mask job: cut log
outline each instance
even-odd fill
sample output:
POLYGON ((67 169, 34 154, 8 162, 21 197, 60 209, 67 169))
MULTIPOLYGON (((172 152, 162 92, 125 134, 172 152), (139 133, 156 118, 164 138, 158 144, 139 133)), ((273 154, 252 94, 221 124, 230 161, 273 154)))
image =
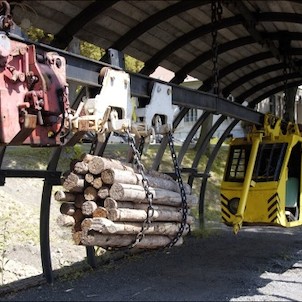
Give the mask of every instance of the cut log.
MULTIPOLYGON (((134 202, 137 201, 142 202, 142 200, 146 199, 146 194, 144 189, 142 186, 119 183, 114 183, 111 187, 109 193, 110 197, 114 198, 115 200, 126 201, 130 200, 134 202)), ((168 204, 169 201, 171 201, 179 206, 181 203, 181 197, 179 193, 159 188, 148 187, 150 191, 153 195, 153 199, 158 203, 161 202, 164 204, 168 204)), ((193 195, 186 195, 188 204, 195 203, 197 198, 193 195)))
POLYGON ((80 156, 80 160, 83 161, 83 162, 88 164, 90 160, 91 161, 95 156, 96 155, 85 153, 84 153, 80 156))
POLYGON ((95 175, 97 175, 99 174, 106 169, 113 168, 124 170, 128 170, 133 171, 133 169, 131 167, 127 166, 121 162, 117 160, 104 158, 102 157, 96 156, 91 160, 89 161, 88 166, 89 172, 95 175))
POLYGON ((61 214, 72 216, 73 216, 76 210, 76 209, 73 202, 65 202, 61 204, 60 209, 61 214))
MULTIPOLYGON (((111 220, 104 218, 85 218, 82 223, 82 229, 93 230, 105 234, 111 234, 128 235, 137 234, 141 231, 142 227, 142 223, 130 223, 112 222, 111 220)), ((145 230, 145 234, 162 235, 175 236, 179 230, 180 226, 180 223, 164 223, 154 222, 145 230)), ((187 234, 190 228, 188 224, 184 229, 183 235, 187 234)))
POLYGON ((85 181, 90 184, 93 183, 94 177, 94 175, 90 173, 86 173, 88 174, 85 174, 85 181))
POLYGON ((98 195, 98 190, 91 186, 87 186, 89 187, 86 187, 83 193, 83 195, 86 200, 90 200, 95 201, 97 199, 98 195))
POLYGON ((95 189, 99 189, 103 186, 103 182, 100 176, 99 177, 95 177, 92 183, 92 184, 95 189))
MULTIPOLYGON (((121 183, 130 184, 137 184, 142 186, 142 175, 128 170, 123 170, 111 168, 104 170, 101 174, 102 179, 105 184, 121 183)), ((166 178, 161 177, 153 176, 147 174, 146 177, 148 181, 150 187, 160 188, 180 193, 180 189, 178 183, 170 177, 166 178)), ((191 194, 191 187, 187 184, 183 184, 186 194, 191 194)), ((156 175, 160 175, 159 171, 156 175)))
MULTIPOLYGON (((147 218, 147 214, 146 210, 121 208, 122 209, 110 209, 109 211, 108 218, 113 221, 137 222, 142 222, 147 218)), ((181 222, 182 220, 182 215, 179 211, 174 211, 154 210, 153 215, 150 219, 152 221, 174 222, 181 222)))
MULTIPOLYGON (((147 202, 143 203, 136 203, 129 201, 117 201, 110 197, 107 197, 104 201, 104 206, 107 210, 112 209, 122 208, 137 209, 141 209, 146 211, 149 205, 147 202)), ((180 209, 182 208, 176 208, 172 206, 159 204, 153 204, 152 207, 157 210, 178 211, 182 210, 180 209)))
POLYGON ((70 193, 71 192, 66 192, 62 190, 60 190, 55 192, 54 197, 56 201, 64 201, 68 202, 73 201, 76 199, 76 194, 70 193))
POLYGON ((74 213, 73 217, 76 223, 79 222, 81 223, 86 217, 84 215, 81 209, 76 209, 75 213, 74 213))
POLYGON ((73 240, 76 245, 80 245, 81 243, 82 233, 81 229, 81 225, 78 226, 80 227, 76 227, 73 229, 79 229, 75 231, 72 235, 73 240))
POLYGON ((66 178, 63 182, 63 188, 70 192, 82 192, 84 187, 84 179, 82 178, 83 177, 72 172, 66 177, 66 178))
POLYGON ((75 173, 80 174, 84 174, 88 173, 88 164, 82 161, 77 161, 79 162, 76 162, 73 169, 75 173))
POLYGON ((75 207, 79 209, 81 209, 83 204, 86 200, 87 199, 85 199, 83 194, 77 194, 76 198, 74 202, 75 207))
POLYGON ((104 206, 107 210, 111 209, 124 208, 133 208, 133 203, 128 201, 121 201, 117 202, 117 201, 110 197, 107 197, 104 201, 104 206))
POLYGON ((109 195, 109 191, 110 189, 108 187, 104 186, 102 187, 98 190, 98 194, 97 192, 99 198, 104 199, 108 197, 109 195))
POLYGON ((98 208, 93 211, 92 216, 94 218, 107 218, 108 216, 108 210, 106 208, 99 206, 98 208))
POLYGON ((102 179, 105 184, 112 184, 115 182, 125 183, 130 184, 138 184, 138 180, 137 176, 133 171, 110 168, 103 171, 102 171, 101 175, 102 179))
MULTIPOLYGON (((80 241, 82 245, 89 246, 99 246, 106 249, 111 248, 127 247, 134 243, 136 239, 136 235, 103 235, 98 232, 90 231, 89 235, 82 232, 80 241)), ((143 249, 155 249, 166 246, 170 243, 172 238, 167 237, 169 236, 153 235, 146 235, 142 240, 135 245, 136 248, 143 249)), ((174 246, 180 246, 183 242, 183 238, 181 237, 174 246)))
MULTIPOLYGON (((175 192, 180 192, 179 184, 174 180, 172 179, 168 179, 146 175, 146 177, 148 181, 150 187, 159 188, 166 189, 164 190, 169 190, 175 192)), ((186 194, 191 194, 191 189, 190 185, 184 183, 183 186, 186 194)), ((137 176, 139 180, 138 184, 141 185, 142 185, 142 175, 138 174, 137 175, 137 176)))
POLYGON ((91 216, 93 212, 97 209, 98 206, 97 205, 94 201, 85 201, 82 206, 82 213, 87 216, 91 216))
MULTIPOLYGON (((115 183, 111 186, 110 190, 109 195, 116 200, 128 201, 129 200, 141 200, 146 198, 146 193, 143 187, 142 187, 138 185, 133 185, 121 183, 115 183)), ((149 188, 151 193, 153 194, 153 198, 157 198, 160 192, 159 190, 157 194, 156 194, 154 189, 150 187, 149 188)), ((165 191, 167 192, 162 192, 161 197, 165 197, 172 192, 168 191, 165 191)))
POLYGON ((56 220, 57 224, 62 227, 69 227, 74 226, 75 222, 74 218, 71 216, 63 214, 62 214, 58 216, 56 220))

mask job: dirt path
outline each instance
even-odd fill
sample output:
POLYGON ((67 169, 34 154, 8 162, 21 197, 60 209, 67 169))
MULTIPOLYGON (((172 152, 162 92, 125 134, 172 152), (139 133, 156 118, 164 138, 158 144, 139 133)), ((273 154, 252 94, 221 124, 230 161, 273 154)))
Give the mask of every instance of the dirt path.
POLYGON ((91 272, 83 274, 80 278, 73 280, 56 280, 52 286, 45 284, 1 299, 10 301, 302 301, 302 239, 301 228, 287 229, 268 227, 251 227, 245 228, 235 237, 231 229, 219 224, 209 225, 207 235, 202 238, 187 237, 183 246, 164 251, 150 252, 132 256, 118 261, 114 261, 91 272))

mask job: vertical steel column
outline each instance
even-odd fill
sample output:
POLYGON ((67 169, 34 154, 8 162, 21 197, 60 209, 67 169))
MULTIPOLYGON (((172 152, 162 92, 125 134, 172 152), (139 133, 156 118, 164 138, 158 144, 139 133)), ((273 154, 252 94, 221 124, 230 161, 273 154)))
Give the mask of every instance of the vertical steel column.
MULTIPOLYGON (((207 163, 204 173, 206 175, 210 172, 212 165, 222 144, 225 140, 229 134, 239 121, 240 120, 234 120, 227 128, 222 135, 215 146, 207 163)), ((199 222, 201 227, 204 227, 205 220, 204 213, 205 215, 204 207, 205 209, 205 204, 204 202, 206 189, 208 178, 204 177, 202 180, 199 197, 199 222)))
MULTIPOLYGON (((214 133, 225 119, 226 119, 226 116, 221 116, 216 122, 206 136, 202 144, 199 149, 200 150, 197 150, 195 157, 192 164, 192 168, 195 169, 197 168, 199 162, 201 157, 204 153, 209 143, 211 138, 214 133)), ((194 178, 193 176, 189 176, 188 183, 191 187, 193 184, 194 178)))
POLYGON ((196 122, 193 127, 192 127, 185 140, 181 147, 180 152, 179 150, 178 159, 180 165, 182 161, 184 156, 188 149, 191 141, 197 131, 202 125, 206 119, 210 114, 210 112, 206 111, 205 111, 196 122))
MULTIPOLYGON (((44 181, 41 203, 40 214, 40 248, 41 258, 42 264, 43 274, 46 279, 47 283, 53 283, 53 277, 51 257, 50 249, 49 236, 49 225, 50 207, 51 195, 53 183, 47 176, 44 181)), ((55 148, 49 162, 47 167, 47 171, 56 171, 57 166, 60 156, 62 150, 62 146, 55 148)))
MULTIPOLYGON (((3 162, 6 149, 6 146, 2 146, 1 148, 0 146, 0 170, 2 167, 3 162)), ((5 177, 2 178, 1 176, 0 181, 0 186, 4 186, 5 182, 5 177)))

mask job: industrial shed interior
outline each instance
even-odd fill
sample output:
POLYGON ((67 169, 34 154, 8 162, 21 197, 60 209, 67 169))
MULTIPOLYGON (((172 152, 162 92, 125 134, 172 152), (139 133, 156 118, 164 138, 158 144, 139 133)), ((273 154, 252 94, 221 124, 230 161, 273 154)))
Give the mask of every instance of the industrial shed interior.
MULTIPOLYGON (((138 98, 143 103, 151 98, 150 91, 154 83, 172 88, 171 102, 179 107, 179 111, 172 122, 175 131, 190 109, 199 109, 203 112, 188 131, 178 153, 178 163, 181 167, 179 172, 186 176, 186 181, 191 187, 196 177, 202 180, 199 195, 199 217, 202 224, 204 212, 204 199, 207 182, 211 168, 221 146, 236 125, 241 121, 263 127, 265 120, 264 114, 257 111, 257 105, 265 99, 269 99, 269 110, 276 114, 277 105, 282 107, 278 117, 287 122, 296 122, 296 94, 298 87, 302 82, 301 60, 302 52, 302 1, 264 1, 226 0, 208 1, 204 0, 162 1, 23 1, 10 1, 10 10, 2 6, 2 15, 11 15, 15 24, 8 35, 12 39, 29 43, 26 32, 30 26, 36 27, 53 36, 51 40, 34 42, 37 48, 55 52, 66 58, 66 78, 71 88, 73 84, 88 86, 86 90, 72 96, 70 102, 72 106, 78 105, 85 92, 90 97, 94 97, 101 87, 98 76, 103 66, 115 68, 121 70, 125 69, 123 55, 127 54, 143 62, 143 66, 138 73, 130 72, 131 95, 138 98), (94 44, 105 50, 106 54, 97 61, 81 58, 75 43, 80 40, 94 44), (212 136, 222 123, 227 120, 228 124, 209 156, 206 171, 197 171, 198 163, 206 151, 212 136), (195 136, 199 137, 193 164, 189 167, 183 167, 182 160, 195 136), (167 82, 149 77, 160 66, 174 72, 171 81, 167 82), (195 90, 181 86, 188 77, 196 80, 197 86, 195 90), (213 114, 217 117, 213 123, 213 114), (277 93, 281 98, 274 97, 277 93)), ((41 233, 46 240, 41 242, 43 268, 48 281, 52 281, 51 266, 47 229, 42 228, 41 233)), ((160 144, 152 169, 158 170, 163 154, 170 138, 166 137, 160 144)), ((92 250, 87 249, 89 261, 93 263, 92 250)), ((100 155, 106 144, 98 148, 100 155)))

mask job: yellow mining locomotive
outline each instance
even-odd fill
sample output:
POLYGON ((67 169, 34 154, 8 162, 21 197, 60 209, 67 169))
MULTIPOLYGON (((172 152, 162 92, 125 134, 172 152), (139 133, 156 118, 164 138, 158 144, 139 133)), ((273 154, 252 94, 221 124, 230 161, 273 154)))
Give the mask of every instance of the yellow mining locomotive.
POLYGON ((221 211, 222 219, 225 224, 233 226, 234 233, 236 234, 243 224, 274 225, 286 227, 292 227, 302 225, 301 195, 302 181, 301 157, 302 155, 302 138, 300 130, 297 124, 285 122, 271 115, 265 115, 263 127, 259 128, 252 126, 251 130, 245 138, 235 138, 231 142, 223 181, 221 185, 221 211))

